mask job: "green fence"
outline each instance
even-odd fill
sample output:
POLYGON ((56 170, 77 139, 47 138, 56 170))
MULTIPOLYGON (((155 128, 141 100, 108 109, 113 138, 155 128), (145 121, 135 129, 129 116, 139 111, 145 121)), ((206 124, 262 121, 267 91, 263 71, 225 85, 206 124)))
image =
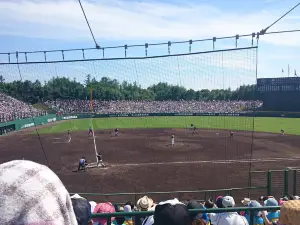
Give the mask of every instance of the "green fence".
POLYGON ((1 134, 4 134, 9 131, 13 131, 16 130, 16 131, 32 127, 49 123, 54 122, 57 120, 55 114, 47 114, 49 115, 35 117, 33 118, 20 119, 12 121, 0 123, 0 126, 1 134))
MULTIPOLYGON (((251 187, 234 188, 226 189, 206 190, 184 191, 156 192, 126 193, 108 193, 104 194, 92 193, 78 193, 78 194, 95 200, 95 198, 100 197, 102 202, 105 201, 111 201, 119 196, 125 196, 127 200, 130 200, 135 202, 141 197, 145 195, 155 198, 154 196, 169 196, 169 198, 164 198, 164 200, 176 197, 181 201, 189 199, 184 198, 191 194, 199 198, 192 198, 199 201, 207 200, 209 198, 215 199, 219 195, 230 195, 237 199, 240 191, 247 193, 250 198, 256 199, 260 196, 272 195, 277 198, 279 198, 283 196, 296 195, 298 190, 297 188, 300 183, 300 168, 290 168, 282 170, 256 171, 251 172, 251 187)), ((190 210, 191 214, 202 212, 210 213, 233 212, 239 212, 244 211, 249 213, 251 219, 249 225, 253 225, 253 212, 258 210, 258 211, 274 209, 278 210, 281 208, 279 207, 245 208, 246 207, 240 208, 235 208, 196 210, 190 210)), ((93 214, 92 218, 108 218, 108 224, 111 224, 111 217, 130 216, 130 217, 141 216, 149 216, 155 213, 151 211, 149 212, 139 212, 123 213, 125 212, 113 213, 93 214)), ((247 197, 244 194, 243 197, 247 197)))
POLYGON ((156 191, 132 193, 77 193, 88 198, 89 199, 97 201, 108 201, 121 204, 127 201, 137 202, 139 198, 145 195, 150 196, 158 201, 177 197, 180 201, 191 199, 202 201, 206 200, 210 198, 214 199, 218 196, 230 195, 241 199, 245 197, 253 197, 256 199, 260 196, 274 196, 277 198, 284 196, 297 195, 298 191, 298 187, 300 184, 300 169, 286 169, 284 170, 254 171, 251 171, 250 187, 240 187, 224 189, 204 190, 180 191, 182 190, 174 191, 156 192, 156 191))
MULTIPOLYGON (((280 210, 280 207, 266 207, 254 208, 240 207, 238 208, 225 208, 205 209, 197 209, 189 210, 190 214, 194 215, 198 213, 213 213, 234 212, 245 212, 249 213, 250 218, 250 222, 249 225, 254 225, 254 215, 255 211, 274 210, 280 210)), ((110 213, 92 214, 92 218, 107 218, 107 224, 110 225, 111 223, 111 218, 114 217, 126 217, 124 216, 133 217, 137 216, 144 217, 154 215, 154 211, 147 211, 145 212, 132 212, 128 213, 122 212, 114 213, 110 213)))
POLYGON ((240 117, 238 116, 245 117, 279 117, 296 118, 300 118, 300 113, 296 112, 292 113, 293 112, 269 112, 258 111, 254 112, 232 113, 128 113, 110 114, 88 113, 82 113, 72 114, 60 116, 57 117, 57 120, 81 119, 86 118, 99 118, 120 117, 142 117, 163 116, 229 116, 240 117))

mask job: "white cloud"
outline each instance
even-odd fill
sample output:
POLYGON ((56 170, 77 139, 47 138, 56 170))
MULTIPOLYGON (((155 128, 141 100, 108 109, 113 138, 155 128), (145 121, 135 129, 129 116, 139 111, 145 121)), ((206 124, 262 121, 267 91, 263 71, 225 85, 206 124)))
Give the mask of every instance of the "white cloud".
MULTIPOLYGON (((84 7, 96 37, 103 40, 184 40, 217 36, 257 32, 272 22, 282 14, 283 8, 279 11, 254 11, 247 14, 240 14, 237 8, 235 12, 226 12, 211 5, 203 4, 197 4, 190 1, 186 1, 181 4, 163 3, 159 1, 153 1, 143 2, 135 0, 128 1, 114 0, 104 0, 100 1, 82 1, 84 7)), ((23 0, 15 1, 4 1, 2 0, 0 4, 0 35, 14 35, 43 38, 73 40, 90 40, 91 38, 79 5, 76 0, 58 0, 54 1, 46 0, 27 1, 23 0)), ((287 34, 284 39, 280 36, 272 36, 262 37, 262 40, 273 44, 292 45, 299 45, 300 34, 287 34)), ((300 22, 297 14, 293 14, 289 20, 283 20, 277 28, 287 29, 300 27, 300 22)))

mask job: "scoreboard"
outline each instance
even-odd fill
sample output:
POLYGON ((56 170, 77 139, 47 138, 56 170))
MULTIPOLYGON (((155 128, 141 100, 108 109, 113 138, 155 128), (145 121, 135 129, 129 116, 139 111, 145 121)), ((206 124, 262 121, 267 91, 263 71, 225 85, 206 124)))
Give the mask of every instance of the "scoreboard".
POLYGON ((257 79, 257 91, 261 94, 263 101, 263 109, 269 111, 295 111, 300 112, 300 77, 284 77, 282 78, 267 78, 257 79))
POLYGON ((265 78, 257 79, 257 89, 258 91, 263 93, 266 92, 292 92, 296 91, 297 92, 299 91, 300 93, 300 77, 284 77, 282 78, 265 78))

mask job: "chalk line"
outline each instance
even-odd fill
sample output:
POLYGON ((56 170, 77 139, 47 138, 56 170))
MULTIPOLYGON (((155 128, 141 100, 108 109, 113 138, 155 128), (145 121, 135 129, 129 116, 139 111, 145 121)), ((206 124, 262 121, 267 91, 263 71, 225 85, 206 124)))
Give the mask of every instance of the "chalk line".
MULTIPOLYGON (((214 164, 230 164, 249 163, 250 161, 250 159, 237 159, 235 160, 217 160, 211 161, 213 160, 192 161, 185 161, 165 162, 160 162, 140 163, 135 163, 115 164, 109 164, 110 166, 115 167, 121 167, 140 166, 144 166, 159 165, 163 165, 190 164, 203 164, 207 163, 214 164)), ((296 157, 294 158, 275 158, 255 159, 251 159, 252 163, 267 162, 271 162, 284 161, 282 160, 289 161, 296 161, 300 160, 300 157, 296 157)))

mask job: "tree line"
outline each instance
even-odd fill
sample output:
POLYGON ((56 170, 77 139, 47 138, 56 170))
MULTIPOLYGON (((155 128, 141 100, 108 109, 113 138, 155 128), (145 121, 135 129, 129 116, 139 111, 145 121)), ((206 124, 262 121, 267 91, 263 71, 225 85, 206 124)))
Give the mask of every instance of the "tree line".
POLYGON ((256 91, 256 85, 245 85, 241 86, 235 90, 227 89, 221 89, 211 90, 205 89, 199 90, 187 89, 181 86, 160 82, 147 88, 143 88, 135 82, 131 83, 127 82, 128 81, 120 82, 115 79, 111 79, 107 77, 103 77, 99 80, 90 76, 92 75, 87 75, 84 83, 80 83, 74 79, 72 80, 66 77, 54 77, 42 84, 39 80, 33 82, 29 80, 21 81, 6 82, 2 75, 0 75, 0 91, 6 94, 14 97, 20 100, 32 103, 43 102, 47 100, 68 99, 89 99, 91 91, 92 89, 92 98, 99 100, 155 100, 159 101, 166 100, 245 100, 260 100, 262 96, 256 91))

